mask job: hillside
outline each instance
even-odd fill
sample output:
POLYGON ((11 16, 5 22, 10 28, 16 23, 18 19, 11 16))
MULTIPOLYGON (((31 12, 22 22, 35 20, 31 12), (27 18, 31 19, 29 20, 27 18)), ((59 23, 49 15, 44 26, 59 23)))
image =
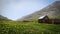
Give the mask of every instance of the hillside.
POLYGON ((1 15, 0 16, 0 21, 3 20, 11 20, 9 19, 8 18, 1 15))
POLYGON ((55 1, 55 2, 46 7, 41 10, 35 12, 29 15, 25 16, 20 19, 17 20, 28 20, 33 19, 37 19, 42 16, 45 15, 47 15, 51 18, 55 18, 59 19, 60 17, 60 1, 55 1))

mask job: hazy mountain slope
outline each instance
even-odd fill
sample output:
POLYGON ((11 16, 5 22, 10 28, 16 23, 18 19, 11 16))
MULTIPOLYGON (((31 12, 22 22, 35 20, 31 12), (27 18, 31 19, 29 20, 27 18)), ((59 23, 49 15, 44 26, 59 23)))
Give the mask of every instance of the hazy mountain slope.
POLYGON ((8 18, 1 15, 0 16, 0 21, 3 20, 11 20, 9 19, 8 18))
POLYGON ((56 1, 50 5, 46 7, 41 10, 35 12, 29 15, 23 17, 23 18, 17 20, 25 20, 36 19, 40 17, 41 16, 48 14, 49 17, 52 18, 59 18, 60 16, 60 1, 56 1))

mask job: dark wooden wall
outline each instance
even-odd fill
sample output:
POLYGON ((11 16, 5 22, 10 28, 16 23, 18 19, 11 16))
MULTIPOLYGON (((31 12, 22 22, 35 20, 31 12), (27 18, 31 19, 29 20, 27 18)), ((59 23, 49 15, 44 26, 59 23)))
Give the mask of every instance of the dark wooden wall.
POLYGON ((56 19, 45 19, 47 20, 43 19, 38 19, 38 23, 43 23, 54 24, 60 24, 60 20, 56 19))

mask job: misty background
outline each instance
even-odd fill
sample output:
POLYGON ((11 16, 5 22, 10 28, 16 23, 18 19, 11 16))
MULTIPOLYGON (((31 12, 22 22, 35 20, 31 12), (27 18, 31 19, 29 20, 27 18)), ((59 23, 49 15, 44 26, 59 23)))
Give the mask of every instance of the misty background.
POLYGON ((23 18, 22 17, 32 13, 36 11, 40 10, 45 7, 54 2, 55 1, 57 0, 0 0, 0 15, 2 15, 10 19, 15 20, 19 18, 23 18))

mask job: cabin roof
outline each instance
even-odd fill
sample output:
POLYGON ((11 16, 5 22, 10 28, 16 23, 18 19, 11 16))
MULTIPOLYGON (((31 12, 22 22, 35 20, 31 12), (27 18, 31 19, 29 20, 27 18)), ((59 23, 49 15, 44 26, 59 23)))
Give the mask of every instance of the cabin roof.
POLYGON ((50 19, 60 19, 59 17, 57 17, 46 15, 42 15, 44 16, 41 16, 37 19, 42 19, 46 17, 48 17, 50 19))
POLYGON ((42 19, 48 15, 42 15, 44 16, 40 16, 38 19, 42 19))

